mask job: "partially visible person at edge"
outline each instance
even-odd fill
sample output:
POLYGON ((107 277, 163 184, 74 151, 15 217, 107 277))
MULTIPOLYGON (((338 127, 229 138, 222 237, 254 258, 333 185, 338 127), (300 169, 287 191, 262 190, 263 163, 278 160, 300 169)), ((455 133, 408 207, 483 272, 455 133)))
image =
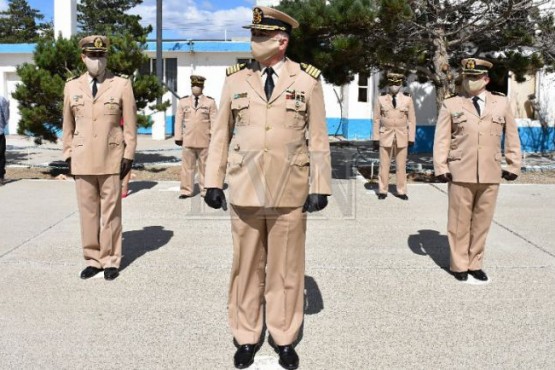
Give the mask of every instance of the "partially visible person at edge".
POLYGON ((106 69, 107 61, 108 39, 104 36, 93 35, 81 38, 79 45, 82 51, 81 58, 87 69, 86 73, 67 82, 64 91, 63 126, 63 154, 75 179, 77 200, 79 209, 83 253, 87 266, 81 273, 81 279, 89 279, 103 270, 105 280, 112 280, 118 277, 122 254, 121 191, 121 181, 131 169, 136 147, 136 104, 130 79, 116 76, 106 69), (125 123, 123 130, 120 124, 122 118, 125 123))
POLYGON ((10 113, 9 110, 9 101, 4 97, 0 95, 0 186, 4 185, 5 181, 5 172, 6 160, 6 133, 9 122, 10 113))
POLYGON ((445 99, 439 114, 435 134, 433 157, 435 174, 440 181, 448 183, 448 237, 450 248, 450 271, 456 279, 463 282, 468 280, 468 274, 482 283, 489 278, 483 269, 483 260, 486 240, 493 218, 501 178, 510 181, 515 181, 520 173, 521 163, 521 149, 517 125, 513 117, 509 100, 501 93, 487 91, 486 87, 490 80, 488 72, 493 65, 488 61, 480 59, 471 58, 462 60, 463 94, 445 99), (501 145, 504 134, 504 152, 507 165, 505 170, 501 165, 503 155, 501 145))
POLYGON ((389 72, 387 76, 388 85, 386 91, 376 98, 373 113, 374 120, 372 138, 374 145, 374 150, 379 150, 379 157, 380 161, 378 199, 382 200, 387 197, 391 159, 395 154, 396 170, 396 196, 403 200, 408 200, 406 166, 408 149, 414 145, 416 124, 415 111, 412 98, 408 92, 400 92, 402 86, 405 79, 405 75, 389 72))
POLYGON ((215 101, 212 97, 204 95, 203 91, 206 78, 199 75, 190 75, 192 96, 188 95, 179 100, 176 116, 175 125, 175 143, 182 147, 182 164, 180 178, 180 192, 179 199, 185 199, 194 195, 194 180, 198 161, 199 185, 200 191, 202 198, 205 194, 204 184, 206 160, 208 155, 208 150, 211 134, 211 128, 216 118, 217 110, 215 101))
POLYGON ((216 209, 227 206, 223 188, 227 167, 234 252, 229 291, 228 311, 231 330, 238 345, 234 358, 235 368, 247 368, 252 364, 262 336, 263 318, 279 355, 279 364, 286 369, 296 369, 299 365, 299 358, 294 348, 303 321, 304 295, 306 212, 320 211, 327 206, 327 198, 331 193, 331 162, 323 94, 319 70, 310 65, 293 62, 285 56, 292 28, 298 27, 298 22, 286 14, 275 9, 261 6, 254 8, 252 24, 246 27, 251 29, 251 49, 256 62, 236 65, 228 68, 221 98, 220 110, 215 123, 207 161, 205 203, 216 209))

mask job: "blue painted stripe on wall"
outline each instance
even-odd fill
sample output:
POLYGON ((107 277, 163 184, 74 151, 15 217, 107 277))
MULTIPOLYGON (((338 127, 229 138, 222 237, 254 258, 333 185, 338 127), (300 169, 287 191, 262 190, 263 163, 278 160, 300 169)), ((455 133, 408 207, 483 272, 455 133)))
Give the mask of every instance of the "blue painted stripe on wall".
POLYGON ((32 43, 20 43, 18 44, 0 44, 0 53, 33 53, 35 49, 36 44, 32 43))
MULTIPOLYGON (((175 116, 166 116, 165 123, 165 128, 166 136, 173 136, 174 134, 174 124, 175 116)), ((142 127, 139 127, 137 131, 138 134, 152 134, 152 128, 150 127, 146 128, 142 127)))
MULTIPOLYGON (((163 51, 189 52, 193 51, 200 52, 250 52, 250 42, 214 41, 193 41, 192 44, 185 42, 163 42, 162 47, 163 51)), ((147 51, 156 51, 156 42, 147 42, 147 51)))

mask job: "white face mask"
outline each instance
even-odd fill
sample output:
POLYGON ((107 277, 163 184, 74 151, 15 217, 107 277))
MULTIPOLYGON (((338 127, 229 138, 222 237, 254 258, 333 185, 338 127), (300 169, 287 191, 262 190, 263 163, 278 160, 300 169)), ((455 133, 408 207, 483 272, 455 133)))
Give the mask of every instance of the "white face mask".
POLYGON ((390 93, 394 95, 398 93, 400 90, 401 86, 399 85, 390 85, 389 88, 390 93))
POLYGON ((483 79, 482 78, 478 80, 473 80, 466 78, 464 79, 463 80, 463 87, 466 92, 471 95, 474 95, 480 92, 484 89, 487 84, 487 82, 483 79))
POLYGON ((193 95, 198 96, 202 94, 203 89, 201 87, 197 86, 192 86, 192 89, 191 90, 193 95))
POLYGON ((279 51, 280 41, 276 39, 263 36, 251 36, 251 48, 253 56, 258 62, 262 63, 266 61, 276 55, 279 51))
POLYGON ((105 57, 94 57, 96 58, 85 57, 84 61, 88 71, 91 76, 96 77, 101 75, 105 72, 107 64, 107 58, 105 57))

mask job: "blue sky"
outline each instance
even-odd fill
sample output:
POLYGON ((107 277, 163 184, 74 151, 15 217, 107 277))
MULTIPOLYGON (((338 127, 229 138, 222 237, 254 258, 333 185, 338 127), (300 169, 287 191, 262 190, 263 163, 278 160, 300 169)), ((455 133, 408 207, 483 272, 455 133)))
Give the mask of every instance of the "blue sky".
MULTIPOLYGON (((163 37, 167 39, 222 39, 227 36, 227 39, 249 37, 249 32, 240 27, 249 23, 251 19, 251 9, 257 0, 163 0, 163 37)), ((156 12, 156 0, 144 0, 142 4, 134 9, 132 13, 141 15, 144 24, 151 24, 155 28, 156 12)), ((27 0, 32 7, 39 10, 44 15, 46 20, 52 20, 54 0, 27 0)), ((5 9, 8 0, 0 0, 0 9, 5 9)), ((154 32, 150 37, 155 38, 154 32)))

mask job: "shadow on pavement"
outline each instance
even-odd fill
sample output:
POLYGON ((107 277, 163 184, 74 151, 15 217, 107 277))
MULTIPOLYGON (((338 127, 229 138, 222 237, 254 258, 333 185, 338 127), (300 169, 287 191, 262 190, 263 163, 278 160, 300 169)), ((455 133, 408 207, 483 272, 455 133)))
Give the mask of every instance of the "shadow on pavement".
POLYGON ((324 309, 324 305, 322 296, 319 288, 316 282, 313 277, 305 275, 305 315, 311 315, 316 314, 320 312, 324 309))
POLYGON ((418 231, 418 234, 413 234, 408 237, 408 245, 412 252, 418 255, 425 256, 429 256, 437 266, 438 266, 449 273, 449 243, 446 235, 442 235, 436 230, 423 229, 418 231))
POLYGON ((123 256, 120 268, 120 270, 123 270, 133 263, 137 259, 141 257, 145 254, 156 250, 165 245, 170 241, 174 234, 173 230, 164 230, 164 226, 147 226, 141 230, 127 231, 122 234, 123 244, 123 256))
POLYGON ((172 155, 163 155, 156 153, 151 153, 137 152, 135 155, 135 159, 134 163, 138 168, 140 164, 149 163, 175 163, 180 162, 181 159, 176 157, 172 155))
POLYGON ((133 195, 138 192, 142 190, 147 190, 152 188, 157 185, 157 181, 144 181, 140 180, 138 181, 130 181, 128 186, 129 188, 129 195, 133 195))

